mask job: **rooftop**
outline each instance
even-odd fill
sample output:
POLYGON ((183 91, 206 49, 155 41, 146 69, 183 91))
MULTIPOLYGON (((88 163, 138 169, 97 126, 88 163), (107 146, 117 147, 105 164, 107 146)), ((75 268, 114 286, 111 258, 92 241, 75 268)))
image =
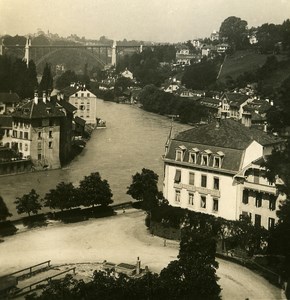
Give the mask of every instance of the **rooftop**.
POLYGON ((20 98, 19 98, 18 94, 14 93, 7 93, 3 92, 1 93, 0 94, 0 102, 5 103, 15 103, 20 102, 20 98))
POLYGON ((230 119, 221 119, 219 123, 219 127, 217 127, 217 122, 213 122, 207 125, 202 126, 197 128, 190 129, 186 131, 180 133, 173 139, 179 141, 199 143, 200 144, 233 149, 246 149, 251 142, 255 140, 263 146, 277 144, 282 142, 283 140, 272 135, 266 133, 260 130, 254 128, 250 128, 246 127, 237 121, 230 119))

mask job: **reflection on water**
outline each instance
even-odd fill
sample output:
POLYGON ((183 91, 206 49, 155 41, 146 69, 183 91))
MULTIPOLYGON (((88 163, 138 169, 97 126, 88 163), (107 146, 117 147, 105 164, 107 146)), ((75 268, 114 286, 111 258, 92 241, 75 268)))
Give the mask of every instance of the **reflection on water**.
MULTIPOLYGON (((91 138, 83 152, 77 157, 64 169, 31 173, 13 176, 0 177, 0 193, 9 207, 14 207, 12 204, 16 197, 28 192, 33 188, 42 196, 50 189, 55 187, 60 181, 73 182, 76 186, 84 176, 97 171, 100 173, 103 179, 107 179, 111 187, 113 194, 114 202, 118 203, 131 200, 130 196, 126 195, 127 186, 131 183, 131 176, 142 169, 143 167, 151 169, 159 175, 159 187, 161 190, 163 177, 163 165, 161 157, 164 152, 164 145, 169 133, 171 122, 168 118, 143 111, 137 107, 98 100, 97 103, 97 115, 106 121, 107 128, 94 131, 91 138)), ((174 123, 173 133, 191 128, 187 125, 174 123)), ((17 213, 11 209, 12 214, 16 217, 17 213)))

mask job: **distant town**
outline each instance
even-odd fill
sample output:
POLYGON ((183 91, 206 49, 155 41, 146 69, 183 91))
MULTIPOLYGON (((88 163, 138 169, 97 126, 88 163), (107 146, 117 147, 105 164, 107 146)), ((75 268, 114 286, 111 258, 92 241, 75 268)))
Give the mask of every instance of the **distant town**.
MULTIPOLYGON (((165 149, 158 157, 152 157, 148 150, 146 154, 149 160, 162 159, 163 174, 157 174, 145 166, 134 175, 126 193, 132 198, 132 202, 123 201, 113 204, 113 195, 108 181, 102 178, 98 171, 85 175, 77 187, 74 183, 61 182, 41 199, 36 186, 31 186, 29 193, 17 198, 14 203, 5 203, 5 194, 0 194, 0 250, 11 241, 5 238, 10 235, 15 239, 26 223, 42 230, 43 223, 57 227, 54 223, 101 222, 90 218, 106 217, 119 219, 122 226, 145 226, 140 211, 146 211, 145 223, 147 231, 138 231, 138 235, 160 255, 167 248, 162 269, 151 256, 146 257, 146 263, 152 262, 154 273, 147 266, 142 269, 138 254, 137 264, 102 262, 94 273, 91 287, 87 278, 82 281, 83 286, 75 279, 58 291, 53 285, 28 299, 47 299, 65 290, 68 296, 62 299, 92 299, 96 296, 105 297, 100 290, 116 295, 122 290, 125 296, 117 299, 219 299, 228 288, 222 277, 220 286, 216 275, 218 258, 225 273, 233 271, 233 266, 223 266, 223 261, 245 266, 269 281, 269 299, 274 299, 278 294, 290 298, 290 245, 289 241, 290 219, 289 211, 290 163, 289 143, 290 127, 290 19, 280 24, 263 24, 255 28, 248 28, 246 20, 232 16, 225 19, 218 30, 214 30, 209 37, 176 43, 156 43, 149 41, 115 41, 104 36, 94 41, 73 34, 65 38, 53 33, 40 30, 33 34, 0 37, 0 180, 9 175, 12 182, 24 174, 56 170, 67 167, 80 155, 97 155, 101 153, 91 148, 83 154, 90 140, 98 136, 98 129, 109 131, 109 123, 98 111, 98 103, 111 103, 168 118, 167 139, 158 141, 165 149), (175 124, 188 126, 186 130, 173 134, 175 124), (29 217, 11 215, 12 208, 29 217), (126 219, 130 212, 138 224, 126 219), (162 191, 158 191, 158 177, 162 184, 162 191), (170 260, 172 253, 178 258, 170 260), (177 288, 173 290, 173 281, 177 288)), ((31 290, 40 290, 35 284, 21 284, 23 273, 32 278, 35 274, 51 268, 50 261, 39 269, 36 261, 27 275, 23 263, 9 272, 9 265, 0 280, 0 292, 6 297, 29 294, 31 290), (13 272, 22 269, 18 278, 13 272)), ((106 140, 118 155, 118 159, 125 161, 118 144, 108 136, 106 140)), ((247 289, 242 299, 263 298, 267 294, 252 295, 247 289)), ((76 271, 76 267, 61 269, 62 274, 76 271)), ((117 160, 109 169, 119 168, 117 160)), ((130 155, 140 155, 131 148, 130 155)), ((118 227, 112 227, 113 232, 118 232, 118 227)), ((94 241, 94 247, 102 247, 94 241)), ((263 290, 262 284, 256 289, 263 290)))

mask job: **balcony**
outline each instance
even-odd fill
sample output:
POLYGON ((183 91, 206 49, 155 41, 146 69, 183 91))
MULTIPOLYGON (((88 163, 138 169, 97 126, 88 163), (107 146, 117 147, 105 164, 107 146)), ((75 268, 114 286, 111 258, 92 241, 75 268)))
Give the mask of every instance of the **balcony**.
POLYGON ((244 185, 244 189, 247 189, 256 191, 264 193, 267 193, 275 195, 277 194, 277 190, 275 186, 266 185, 256 184, 258 183, 246 182, 245 180, 244 185))

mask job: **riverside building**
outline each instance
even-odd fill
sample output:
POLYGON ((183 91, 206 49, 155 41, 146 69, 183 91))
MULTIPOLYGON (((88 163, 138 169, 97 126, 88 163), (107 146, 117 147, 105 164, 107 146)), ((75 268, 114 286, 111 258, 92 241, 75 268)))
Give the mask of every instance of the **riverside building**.
POLYGON ((257 129, 251 128, 251 121, 248 115, 242 117, 242 123, 231 119, 219 119, 215 122, 179 133, 177 136, 168 140, 165 147, 164 165, 165 175, 164 173, 163 193, 170 205, 213 215, 230 220, 238 220, 241 215, 248 215, 256 226, 262 226, 268 229, 274 226, 277 221, 276 212, 281 196, 277 191, 277 182, 272 184, 265 177, 265 170, 263 163, 266 157, 271 154, 272 150, 283 146, 284 141, 257 129))

